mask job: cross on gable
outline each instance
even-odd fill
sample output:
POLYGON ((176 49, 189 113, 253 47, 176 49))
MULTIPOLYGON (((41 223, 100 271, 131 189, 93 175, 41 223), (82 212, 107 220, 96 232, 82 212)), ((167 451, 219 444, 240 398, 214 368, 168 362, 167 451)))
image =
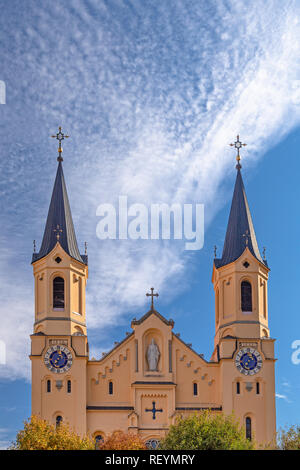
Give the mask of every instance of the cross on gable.
POLYGON ((151 298, 151 310, 154 310, 154 297, 158 297, 159 295, 158 293, 154 293, 154 289, 153 287, 149 290, 151 290, 151 293, 146 293, 147 298, 148 297, 150 296, 151 298))
POLYGON ((153 415, 152 419, 155 420, 156 418, 156 413, 159 412, 163 412, 163 409, 156 409, 155 404, 156 404, 154 400, 152 403, 152 409, 145 409, 146 412, 152 412, 153 414, 153 415))

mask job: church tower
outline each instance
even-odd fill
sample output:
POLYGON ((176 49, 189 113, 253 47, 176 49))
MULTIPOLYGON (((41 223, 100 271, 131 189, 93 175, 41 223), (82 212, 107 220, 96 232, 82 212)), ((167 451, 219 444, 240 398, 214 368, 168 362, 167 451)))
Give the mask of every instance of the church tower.
POLYGON ((221 378, 223 398, 223 410, 226 414, 234 411, 244 425, 249 436, 254 436, 259 442, 270 442, 275 436, 275 426, 274 340, 269 337, 267 290, 269 269, 266 259, 262 258, 259 250, 251 215, 246 195, 242 177, 239 151, 242 145, 237 135, 237 141, 233 144, 237 150, 236 180, 223 250, 221 258, 214 260, 212 281, 214 286, 215 296, 215 346, 212 359, 220 363, 221 378))
POLYGON ((32 386, 32 414, 38 415, 57 425, 62 421, 67 422, 80 433, 84 433, 86 428, 85 417, 86 389, 86 364, 88 356, 88 348, 86 328, 85 301, 85 291, 88 274, 87 255, 81 255, 78 249, 62 166, 63 160, 61 142, 66 137, 59 127, 59 133, 55 136, 59 142, 58 167, 41 247, 38 253, 34 251, 32 259, 33 272, 35 281, 35 313, 34 332, 31 336, 32 386))

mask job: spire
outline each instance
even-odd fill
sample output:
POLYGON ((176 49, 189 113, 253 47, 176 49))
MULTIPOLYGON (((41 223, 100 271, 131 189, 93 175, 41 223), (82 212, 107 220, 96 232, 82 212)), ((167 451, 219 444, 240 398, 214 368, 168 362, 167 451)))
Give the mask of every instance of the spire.
MULTIPOLYGON (((61 140, 59 137, 59 147, 58 166, 49 209, 42 243, 39 253, 33 253, 32 262, 34 262, 44 257, 50 253, 56 244, 58 241, 65 252, 75 259, 82 263, 87 264, 87 255, 80 255, 77 243, 70 207, 67 192, 63 171, 61 152, 61 140)), ((63 135, 60 128, 58 136, 63 135)))
POLYGON ((218 268, 234 261, 239 258, 247 247, 256 259, 262 263, 267 264, 263 260, 260 254, 257 242, 251 215, 242 178, 239 151, 243 144, 239 141, 239 137, 238 135, 235 144, 229 144, 237 148, 237 174, 231 207, 225 240, 222 254, 222 258, 214 260, 216 268, 218 268))

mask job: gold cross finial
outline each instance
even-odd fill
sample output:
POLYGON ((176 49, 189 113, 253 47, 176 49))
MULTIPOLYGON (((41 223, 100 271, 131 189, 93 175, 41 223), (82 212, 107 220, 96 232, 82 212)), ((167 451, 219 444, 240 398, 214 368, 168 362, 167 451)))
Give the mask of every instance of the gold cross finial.
POLYGON ((60 232, 61 234, 63 230, 60 228, 60 225, 57 225, 55 229, 52 231, 56 232, 56 237, 58 242, 60 238, 60 232))
POLYGON ((151 298, 151 310, 154 310, 154 297, 158 297, 160 295, 157 293, 153 293, 154 289, 153 287, 149 290, 151 290, 151 293, 146 293, 147 298, 148 297, 150 296, 151 298))
POLYGON ((55 135, 50 136, 53 138, 55 138, 59 141, 58 152, 58 156, 57 160, 59 161, 63 161, 61 154, 63 151, 63 149, 61 143, 65 138, 69 138, 69 136, 64 134, 62 131, 62 129, 60 125, 59 128, 59 132, 55 135))
POLYGON ((240 163, 239 163, 241 158, 240 155, 240 150, 242 147, 247 145, 246 143, 242 143, 239 139, 239 135, 237 135, 237 140, 233 143, 229 144, 230 146, 235 147, 236 151, 237 149, 237 154, 236 159, 238 163, 237 164, 237 169, 240 169, 241 167, 240 163))

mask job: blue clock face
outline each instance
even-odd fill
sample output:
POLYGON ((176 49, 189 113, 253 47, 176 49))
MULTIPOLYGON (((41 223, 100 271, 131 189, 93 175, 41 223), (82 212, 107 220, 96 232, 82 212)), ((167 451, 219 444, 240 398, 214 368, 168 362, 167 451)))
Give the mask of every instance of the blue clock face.
POLYGON ((240 364, 243 368, 247 370, 254 370, 257 364, 257 359, 253 354, 249 353, 244 353, 240 359, 240 364))
POLYGON ((236 356, 235 363, 237 368, 242 374, 247 375, 253 375, 259 372, 262 366, 262 360, 261 356, 257 350, 251 347, 247 347, 240 350, 236 356))
POLYGON ((72 355, 69 349, 65 346, 56 345, 49 348, 46 353, 44 357, 44 361, 46 366, 51 372, 56 373, 63 373, 70 369, 72 362, 72 355))
POLYGON ((55 351, 50 354, 49 361, 50 363, 53 367, 61 369, 62 368, 67 364, 68 360, 66 353, 62 351, 55 351))

